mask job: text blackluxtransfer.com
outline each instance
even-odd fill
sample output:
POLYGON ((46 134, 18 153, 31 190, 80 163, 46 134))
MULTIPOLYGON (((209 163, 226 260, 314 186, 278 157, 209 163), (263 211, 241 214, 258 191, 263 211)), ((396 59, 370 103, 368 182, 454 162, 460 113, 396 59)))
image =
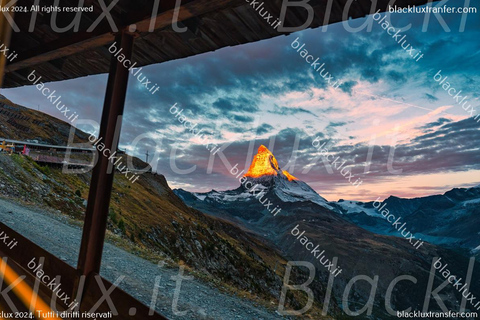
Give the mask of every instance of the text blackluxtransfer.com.
POLYGON ((397 318, 410 318, 414 319, 423 318, 430 318, 428 319, 435 318, 455 319, 462 318, 475 318, 479 315, 475 312, 454 312, 450 311, 446 312, 425 312, 415 311, 411 312, 401 311, 397 311, 397 318))
POLYGON ((388 11, 390 13, 432 13, 436 14, 441 13, 455 14, 462 13, 477 13, 477 7, 452 7, 444 5, 443 7, 431 6, 424 6, 418 7, 414 5, 405 7, 399 7, 395 6, 389 6, 388 11))

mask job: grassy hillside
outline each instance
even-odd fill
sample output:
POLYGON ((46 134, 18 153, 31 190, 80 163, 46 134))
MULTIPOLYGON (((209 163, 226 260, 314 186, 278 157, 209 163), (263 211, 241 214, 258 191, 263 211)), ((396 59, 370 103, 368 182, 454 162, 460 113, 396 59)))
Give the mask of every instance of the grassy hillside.
MULTIPOLYGON (((57 145, 67 145, 69 135, 71 126, 67 123, 59 120, 49 115, 17 105, 4 97, 0 95, 0 138, 4 138, 18 140, 36 140, 41 143, 57 145)), ((74 143, 83 142, 87 142, 88 135, 78 129, 74 138, 74 143)), ((60 111, 58 116, 61 116, 60 111)))

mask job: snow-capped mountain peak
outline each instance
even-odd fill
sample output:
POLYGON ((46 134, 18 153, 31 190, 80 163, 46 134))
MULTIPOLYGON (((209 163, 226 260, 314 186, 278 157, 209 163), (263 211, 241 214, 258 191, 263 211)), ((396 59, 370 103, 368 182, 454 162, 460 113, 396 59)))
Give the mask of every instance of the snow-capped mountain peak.
POLYGON ((281 169, 275 157, 271 151, 263 145, 261 145, 253 159, 250 167, 248 171, 244 176, 245 177, 254 184, 260 184, 266 187, 271 191, 273 191, 278 198, 285 202, 310 201, 320 205, 329 209, 333 208, 327 204, 327 200, 322 197, 307 184, 292 175, 287 171, 281 169))
MULTIPOLYGON (((327 200, 322 197, 307 184, 295 177, 285 170, 281 169, 275 157, 271 151, 262 144, 253 159, 248 171, 239 181, 241 185, 238 189, 223 191, 212 191, 205 193, 190 193, 190 195, 201 201, 222 203, 224 204, 239 201, 243 202, 251 200, 256 201, 255 197, 259 191, 268 194, 272 201, 276 198, 281 201, 290 203, 297 202, 304 202, 309 201, 322 206, 328 209, 334 209, 329 205, 327 200), (246 186, 255 186, 248 188, 246 186)), ((189 197, 186 192, 182 190, 176 194, 181 194, 182 199, 189 197)))

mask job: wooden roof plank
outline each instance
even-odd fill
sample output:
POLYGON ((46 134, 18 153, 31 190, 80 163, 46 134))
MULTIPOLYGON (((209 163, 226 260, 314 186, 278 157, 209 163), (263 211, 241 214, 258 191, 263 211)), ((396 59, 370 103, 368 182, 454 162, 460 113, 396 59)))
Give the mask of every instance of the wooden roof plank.
MULTIPOLYGON (((186 34, 173 32, 171 25, 175 0, 160 0, 161 11, 154 20, 155 32, 147 32, 150 25, 150 18, 141 7, 151 9, 153 0, 120 0, 118 5, 112 13, 117 23, 124 21, 129 22, 122 27, 127 27, 130 23, 136 21, 136 36, 134 57, 139 67, 147 65, 186 57, 205 52, 214 51, 224 47, 257 41, 274 37, 282 34, 286 34, 272 28, 249 3, 242 0, 182 0, 178 21, 182 22, 190 28, 186 34)), ((12 50, 19 52, 23 49, 27 51, 20 55, 18 59, 6 66, 5 87, 13 87, 30 84, 26 78, 33 68, 40 72, 45 82, 69 79, 95 74, 107 72, 111 57, 107 50, 115 36, 107 24, 90 33, 85 32, 54 34, 48 24, 51 16, 39 14, 37 24, 33 33, 28 32, 28 17, 15 16, 24 31, 13 34, 12 50)), ((347 4, 347 0, 332 0, 332 8, 325 21, 325 13, 328 0, 312 0, 308 3, 315 9, 315 17, 310 27, 314 28, 322 25, 342 21, 344 8, 347 4)), ((307 13, 303 7, 289 6, 285 20, 286 26, 300 26, 306 21, 307 13)), ((371 2, 367 0, 360 0, 352 3, 348 14, 353 18, 362 17, 370 13, 371 2)), ((276 18, 280 16, 282 0, 262 0, 266 10, 276 18)), ((95 4, 95 13, 85 15, 83 28, 96 19, 102 12, 97 0, 87 0, 87 4, 95 4)), ((424 5, 428 0, 395 0, 391 5, 405 6, 409 4, 424 5)), ((376 8, 385 11, 390 0, 378 0, 376 8)), ((66 5, 76 5, 76 0, 65 0, 66 5)), ((34 0, 19 0, 20 3, 33 3, 34 0)))

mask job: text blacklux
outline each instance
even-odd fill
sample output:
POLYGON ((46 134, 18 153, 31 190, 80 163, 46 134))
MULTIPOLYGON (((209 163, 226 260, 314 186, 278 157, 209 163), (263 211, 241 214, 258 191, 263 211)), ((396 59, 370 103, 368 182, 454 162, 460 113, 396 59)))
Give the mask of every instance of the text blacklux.
POLYGON ((314 248, 314 244, 305 236, 305 230, 301 232, 298 228, 300 226, 297 224, 291 231, 291 233, 306 249, 310 251, 314 258, 318 259, 321 264, 326 267, 329 272, 336 277, 342 272, 342 268, 335 268, 334 263, 324 256, 325 250, 320 251, 318 244, 314 248))
POLYGON ((71 297, 68 296, 65 291, 62 292, 61 284, 55 278, 48 275, 44 272, 43 268, 43 264, 37 263, 34 257, 28 264, 27 266, 38 279, 44 284, 66 305, 70 308, 75 308, 79 303, 75 300, 71 301, 71 297))
POLYGON ((439 257, 434 264, 434 268, 439 271, 442 275, 457 291, 461 293, 464 298, 473 306, 478 310, 480 310, 480 301, 474 301, 478 299, 469 291, 470 285, 466 282, 454 275, 451 275, 451 271, 447 268, 448 264, 443 265, 439 257))
POLYGON ((255 184, 245 176, 243 175, 246 170, 239 171, 238 166, 238 162, 229 172, 238 179, 242 186, 244 186, 246 190, 254 196, 267 210, 275 216, 282 210, 279 205, 272 209, 271 206, 275 205, 270 201, 268 197, 267 198, 265 189, 267 188, 260 184, 255 184), (256 194, 257 190, 260 193, 256 194))
POLYGON ((348 180, 349 183, 356 188, 364 182, 359 178, 354 182, 352 182, 352 178, 355 178, 350 169, 347 169, 349 165, 344 166, 347 160, 341 161, 340 156, 338 156, 332 161, 330 157, 334 158, 334 155, 330 154, 328 149, 325 146, 327 141, 320 145, 320 137, 317 137, 312 143, 313 147, 320 151, 320 155, 335 169, 340 172, 343 177, 348 180))
POLYGON ((461 105, 464 110, 469 113, 470 116, 474 118, 478 122, 480 122, 480 113, 475 115, 476 111, 469 102, 468 98, 465 94, 461 95, 462 90, 457 91, 447 80, 448 76, 443 77, 441 73, 443 70, 439 70, 433 77, 433 78, 439 85, 445 91, 449 94, 458 105, 461 105))
MULTIPOLYGON (((208 139, 208 135, 206 138, 205 135, 204 128, 201 129, 197 128, 198 123, 192 123, 183 113, 184 109, 180 109, 180 111, 178 107, 176 102, 169 110, 172 115, 175 115, 175 117, 184 127, 190 131, 190 133, 202 140, 200 144, 205 144, 208 139)), ((210 153, 215 154, 220 150, 220 147, 214 143, 207 143, 205 147, 210 153), (211 148, 209 146, 212 144, 211 148)))
POLYGON ((26 78, 36 87, 38 91, 42 93, 42 95, 46 97, 56 108, 58 110, 63 114, 66 119, 72 123, 79 117, 75 112, 71 113, 72 111, 60 100, 62 97, 61 95, 55 96, 56 90, 52 90, 48 87, 46 87, 44 83, 40 81, 42 78, 42 76, 37 76, 34 69, 26 78))
POLYGON ((301 45, 299 41, 299 36, 291 43, 291 47, 296 50, 305 61, 312 66, 313 69, 320 74, 320 76, 326 80, 328 85, 330 85, 334 88, 338 88, 340 84, 338 80, 333 83, 333 76, 327 72, 324 67, 325 63, 321 63, 319 56, 315 60, 313 55, 309 54, 305 47, 305 42, 301 45))
POLYGON ((388 222, 392 224, 393 227, 399 232, 400 232, 403 237, 408 240, 411 245, 416 249, 418 249, 425 243, 419 239, 414 243, 415 236, 409 231, 404 234, 406 230, 406 225, 405 221, 402 225, 401 217, 396 218, 395 215, 391 214, 388 208, 386 208, 387 204, 386 202, 380 202, 380 196, 374 201, 373 206, 388 222))
POLYGON ((105 144, 102 142, 103 136, 98 138, 93 134, 91 134, 88 139, 99 152, 111 162, 113 166, 117 168, 125 177, 125 178, 133 183, 135 183, 139 176, 130 171, 128 166, 122 164, 122 157, 118 156, 116 150, 112 153, 111 149, 107 148, 105 144), (129 177, 128 173, 133 174, 129 177))
POLYGON ((270 21, 274 19, 274 17, 263 7, 265 2, 261 2, 253 0, 246 0, 246 2, 250 4, 250 6, 258 12, 258 13, 273 29, 277 29, 280 25, 282 23, 279 18, 278 18, 272 22, 270 21))
POLYGON ((402 49, 404 49, 406 53, 417 62, 424 57, 423 52, 420 56, 421 50, 417 50, 413 48, 411 44, 407 42, 405 33, 403 36, 401 33, 401 29, 397 29, 391 25, 385 14, 383 18, 381 18, 380 10, 378 10, 372 17, 387 33, 389 35, 399 44, 401 45, 402 49))
POLYGON ((115 41, 109 48, 109 52, 112 53, 119 63, 120 63, 139 81, 151 94, 155 94, 160 88, 156 82, 153 86, 151 82, 144 74, 140 72, 143 68, 134 68, 137 64, 137 62, 133 62, 126 57, 122 52, 123 48, 117 49, 115 41))
MULTIPOLYGON (((341 304, 343 311, 349 316, 356 316, 365 315, 362 319, 372 315, 374 306, 380 306, 382 303, 374 303, 379 288, 380 276, 375 274, 373 278, 366 275, 356 275, 346 283, 341 304), (356 285, 358 281, 367 282, 371 287, 370 295, 367 302, 360 311, 350 309, 349 297, 351 296, 350 292, 356 285)), ((426 283, 425 299, 423 303, 424 308, 423 312, 428 312, 428 303, 433 297, 442 308, 443 312, 448 312, 442 299, 450 294, 439 292, 445 288, 445 282, 434 288, 434 280, 437 276, 435 272, 437 270, 454 286, 462 286, 456 289, 463 294, 460 305, 466 304, 467 300, 478 310, 480 309, 480 302, 474 300, 477 298, 472 295, 465 294, 468 290, 468 285, 462 282, 461 277, 459 280, 445 271, 446 268, 442 264, 438 258, 434 258, 432 262, 428 280, 426 283)), ((395 288, 401 281, 408 281, 414 284, 419 283, 419 279, 411 275, 400 275, 391 280, 388 286, 384 282, 384 287, 388 287, 385 296, 384 305, 387 312, 394 317, 398 313, 393 309, 392 302, 392 293, 399 289, 395 288)), ((309 300, 305 308, 296 313, 292 312, 288 314, 299 314, 307 312, 311 308, 314 299, 312 290, 308 286, 313 280, 315 269, 312 263, 305 261, 288 262, 297 266, 307 267, 310 271, 311 277, 304 283, 300 285, 296 284, 293 288, 296 290, 301 290, 308 294, 309 300)), ((465 278, 470 279, 473 274, 475 258, 472 256, 465 278)), ((326 295, 322 315, 327 316, 329 301, 331 295, 326 295)), ((330 272, 327 291, 333 289, 335 276, 330 272)), ((465 307, 460 307, 459 314, 465 311, 465 307)), ((288 275, 292 268, 287 266, 286 272, 288 275)), ((291 288, 292 286, 284 282, 284 287, 291 288)), ((335 268, 337 258, 336 257, 332 259, 335 268)), ((410 312, 411 307, 405 311, 410 312)), ((354 306, 358 307, 357 302, 354 306)))

